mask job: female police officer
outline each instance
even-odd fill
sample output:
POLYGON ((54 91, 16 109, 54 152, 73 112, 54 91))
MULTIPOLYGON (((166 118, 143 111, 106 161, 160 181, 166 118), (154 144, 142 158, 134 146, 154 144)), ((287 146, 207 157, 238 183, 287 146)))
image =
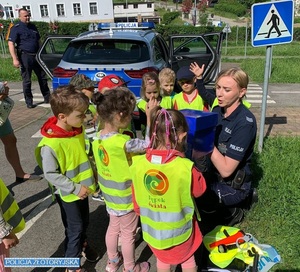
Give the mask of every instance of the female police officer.
POLYGON ((216 222, 229 225, 233 225, 239 222, 243 219, 243 205, 246 200, 252 196, 251 181, 251 173, 250 164, 256 138, 257 127, 255 117, 243 103, 243 98, 245 97, 249 80, 248 75, 242 70, 238 68, 233 68, 222 71, 218 76, 216 80, 216 94, 205 89, 202 78, 204 66, 199 67, 197 63, 191 63, 190 70, 197 76, 197 88, 203 99, 213 106, 212 111, 218 113, 218 123, 216 129, 215 139, 213 152, 204 159, 195 162, 206 174, 206 178, 208 185, 208 189, 205 197, 200 200, 200 210, 209 212, 216 211, 220 213, 214 218, 222 216, 222 221, 216 222))

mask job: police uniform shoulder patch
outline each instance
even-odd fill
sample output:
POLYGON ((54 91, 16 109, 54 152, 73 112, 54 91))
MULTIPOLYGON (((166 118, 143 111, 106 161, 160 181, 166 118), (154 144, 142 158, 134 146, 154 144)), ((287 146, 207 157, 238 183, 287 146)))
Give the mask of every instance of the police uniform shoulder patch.
POLYGON ((251 123, 253 123, 253 118, 251 117, 246 116, 246 121, 247 121, 251 123))

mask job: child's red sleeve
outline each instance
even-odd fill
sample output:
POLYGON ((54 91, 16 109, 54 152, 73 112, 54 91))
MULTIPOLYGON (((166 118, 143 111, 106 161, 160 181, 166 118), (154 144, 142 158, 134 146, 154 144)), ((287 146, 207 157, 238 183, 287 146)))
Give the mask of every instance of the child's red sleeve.
POLYGON ((205 192, 207 185, 206 187, 206 182, 204 177, 200 171, 195 167, 193 167, 192 172, 192 195, 195 197, 199 197, 205 192))
POLYGON ((140 215, 140 209, 137 203, 135 198, 135 194, 133 185, 133 183, 131 187, 132 189, 132 199, 135 213, 138 215, 140 215))

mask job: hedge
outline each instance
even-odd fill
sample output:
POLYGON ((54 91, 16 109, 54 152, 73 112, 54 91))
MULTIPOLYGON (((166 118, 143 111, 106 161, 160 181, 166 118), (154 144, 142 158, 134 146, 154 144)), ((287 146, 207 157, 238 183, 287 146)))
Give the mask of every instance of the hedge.
MULTIPOLYGON (((72 35, 76 36, 83 32, 88 31, 90 23, 62 22, 58 22, 56 23, 58 27, 56 32, 50 28, 49 23, 45 22, 33 22, 37 27, 39 31, 41 36, 41 40, 43 41, 47 35, 56 33, 62 35, 72 35)), ((156 31, 162 34, 166 41, 168 41, 170 35, 179 34, 197 34, 217 32, 221 32, 224 27, 206 26, 195 27, 192 25, 168 25, 156 24, 156 31)), ((229 33, 227 37, 228 41, 236 41, 238 33, 238 41, 245 41, 246 27, 241 27, 233 26, 229 29, 231 29, 231 33, 229 33)), ((295 41, 300 41, 300 28, 294 28, 293 39, 295 41)), ((4 38, 6 35, 10 21, 6 20, 0 20, 4 27, 3 32, 4 38)), ((251 29, 250 26, 247 30, 248 39, 250 41, 251 29)))

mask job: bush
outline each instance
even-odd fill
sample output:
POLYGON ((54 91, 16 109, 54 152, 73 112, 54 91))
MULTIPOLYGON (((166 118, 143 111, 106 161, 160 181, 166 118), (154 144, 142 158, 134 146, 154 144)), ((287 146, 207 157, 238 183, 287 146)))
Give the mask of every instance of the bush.
POLYGON ((239 3, 238 1, 234 0, 226 1, 228 0, 220 0, 219 3, 214 6, 215 10, 219 11, 220 12, 227 12, 232 13, 240 17, 244 16, 247 12, 247 8, 246 6, 239 3))
POLYGON ((169 24, 175 19, 181 15, 181 13, 177 11, 175 12, 170 12, 166 13, 163 15, 162 24, 166 24, 165 25, 169 24))

